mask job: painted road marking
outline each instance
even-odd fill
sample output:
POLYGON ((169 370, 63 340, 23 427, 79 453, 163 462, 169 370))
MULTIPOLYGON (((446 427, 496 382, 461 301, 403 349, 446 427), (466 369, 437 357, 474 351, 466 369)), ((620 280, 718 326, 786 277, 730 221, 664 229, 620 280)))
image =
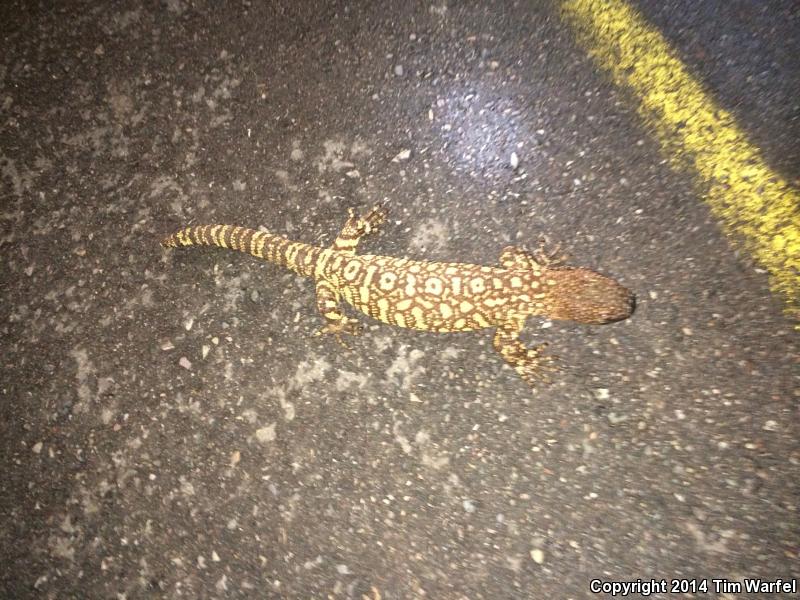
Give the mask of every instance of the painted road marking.
POLYGON ((771 289, 786 301, 786 314, 800 320, 800 192, 768 166, 759 149, 750 143, 731 113, 718 106, 698 79, 692 75, 660 32, 645 21, 636 11, 621 0, 564 0, 561 13, 575 29, 577 36, 600 66, 609 71, 616 85, 632 90, 638 102, 638 112, 655 133, 665 153, 675 168, 692 167, 706 201, 728 236, 742 239, 746 247, 769 272, 771 289))

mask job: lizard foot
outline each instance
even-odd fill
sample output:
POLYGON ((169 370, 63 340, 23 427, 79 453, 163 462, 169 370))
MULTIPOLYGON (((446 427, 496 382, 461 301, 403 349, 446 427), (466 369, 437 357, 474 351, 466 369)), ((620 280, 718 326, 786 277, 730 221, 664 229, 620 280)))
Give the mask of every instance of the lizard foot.
POLYGON ((326 335, 334 335, 338 343, 348 350, 350 349, 343 339, 343 335, 358 336, 362 333, 363 329, 362 325, 354 319, 344 318, 338 321, 329 322, 324 326, 314 333, 315 337, 326 335))
POLYGON ((536 250, 532 253, 537 263, 547 268, 554 268, 563 265, 567 258, 567 254, 561 254, 561 244, 557 243, 551 248, 545 238, 539 238, 536 250))
POLYGON ((362 220, 370 230, 365 233, 376 230, 387 220, 387 210, 385 202, 381 202, 372 208, 369 213, 362 217, 362 220))
POLYGON ((385 222, 387 215, 385 204, 381 203, 372 208, 368 213, 362 216, 358 216, 353 208, 349 208, 349 217, 345 225, 344 231, 351 236, 356 238, 360 238, 371 233, 378 231, 380 226, 385 222))
POLYGON ((551 375, 560 370, 559 359, 556 355, 546 354, 544 352, 547 346, 547 342, 524 350, 524 356, 520 356, 518 360, 514 362, 513 367, 522 378, 532 387, 539 383, 551 384, 552 380, 551 375))

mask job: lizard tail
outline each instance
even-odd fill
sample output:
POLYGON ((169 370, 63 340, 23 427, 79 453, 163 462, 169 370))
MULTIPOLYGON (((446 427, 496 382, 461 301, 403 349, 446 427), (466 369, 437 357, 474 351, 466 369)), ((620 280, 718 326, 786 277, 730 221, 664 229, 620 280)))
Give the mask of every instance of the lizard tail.
POLYGON ((322 249, 302 242, 294 242, 282 236, 239 226, 216 224, 209 224, 186 227, 163 239, 161 245, 168 248, 187 246, 216 246, 239 251, 288 268, 304 276, 312 276, 316 261, 322 249))
POLYGON ((206 245, 232 249, 254 254, 256 248, 251 252, 249 248, 244 242, 251 242, 259 232, 252 229, 228 225, 212 224, 186 227, 163 239, 160 245, 170 248, 184 246, 206 245))

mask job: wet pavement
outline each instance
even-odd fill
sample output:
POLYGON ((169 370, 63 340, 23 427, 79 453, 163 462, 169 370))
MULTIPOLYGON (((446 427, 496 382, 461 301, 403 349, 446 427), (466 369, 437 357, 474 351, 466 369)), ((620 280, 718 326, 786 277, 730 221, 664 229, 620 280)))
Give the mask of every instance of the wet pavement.
MULTIPOLYGON (((688 176, 673 171, 625 96, 597 69, 552 4, 368 3, 193 3, 171 0, 160 5, 76 3, 48 9, 20 1, 0 4, 0 246, 2 253, 0 452, 0 593, 7 598, 587 598, 593 581, 799 578, 798 335, 769 290, 765 272, 723 236, 688 176), (532 390, 493 352, 487 332, 455 335, 417 333, 362 319, 368 330, 345 351, 332 339, 319 338, 313 284, 256 259, 218 249, 164 250, 158 241, 182 225, 215 222, 257 226, 320 246, 330 244, 353 206, 363 210, 385 199, 391 217, 380 234, 361 243, 364 253, 493 264, 506 244, 533 245, 542 234, 569 254, 569 261, 613 276, 637 293, 637 312, 628 321, 597 327, 530 319, 524 339, 547 342, 563 367, 554 384, 532 390)), ((715 13, 674 2, 636 4, 668 37, 784 176, 797 181, 800 13, 793 2, 735 2, 715 13)))

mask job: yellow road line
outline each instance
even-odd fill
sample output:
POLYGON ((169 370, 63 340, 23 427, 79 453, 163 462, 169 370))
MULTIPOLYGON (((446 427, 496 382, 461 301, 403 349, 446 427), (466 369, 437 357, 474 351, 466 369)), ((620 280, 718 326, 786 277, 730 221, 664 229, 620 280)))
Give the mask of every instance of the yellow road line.
POLYGON ((609 71, 616 84, 632 90, 638 102, 638 112, 657 135, 662 148, 674 167, 694 169, 706 201, 728 235, 742 240, 747 248, 768 271, 772 290, 786 300, 786 313, 800 320, 800 192, 768 167, 759 149, 749 142, 746 135, 729 112, 716 105, 697 78, 693 76, 659 31, 647 23, 636 11, 620 0, 564 0, 561 13, 574 27, 579 40, 586 46, 599 65, 609 71))

